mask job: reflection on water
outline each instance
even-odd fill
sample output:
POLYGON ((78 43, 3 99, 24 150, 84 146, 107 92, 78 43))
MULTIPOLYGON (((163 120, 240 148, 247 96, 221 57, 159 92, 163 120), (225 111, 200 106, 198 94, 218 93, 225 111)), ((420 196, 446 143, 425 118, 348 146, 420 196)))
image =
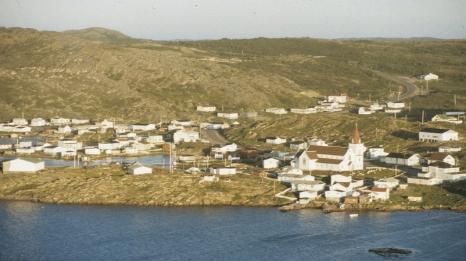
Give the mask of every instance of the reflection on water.
POLYGON ((268 260, 387 260, 382 257, 369 253, 368 249, 378 247, 396 247, 412 249, 414 253, 402 260, 459 260, 466 255, 466 214, 443 211, 434 211, 417 213, 399 212, 387 213, 363 212, 356 218, 349 218, 346 213, 324 214, 317 210, 305 210, 282 213, 273 208, 143 208, 131 207, 52 205, 18 202, 0 202, 0 260, 228 260, 268 260))
MULTIPOLYGON (((169 157, 165 155, 152 155, 148 156, 126 157, 119 156, 117 157, 109 157, 102 159, 98 159, 87 162, 79 162, 79 164, 70 160, 59 159, 47 158, 38 158, 43 160, 46 167, 70 167, 75 165, 73 164, 77 164, 77 166, 92 166, 107 165, 111 163, 132 163, 138 161, 143 164, 148 166, 155 167, 168 167, 169 163, 169 157)), ((17 157, 12 156, 10 157, 0 157, 0 161, 13 159, 17 157)))

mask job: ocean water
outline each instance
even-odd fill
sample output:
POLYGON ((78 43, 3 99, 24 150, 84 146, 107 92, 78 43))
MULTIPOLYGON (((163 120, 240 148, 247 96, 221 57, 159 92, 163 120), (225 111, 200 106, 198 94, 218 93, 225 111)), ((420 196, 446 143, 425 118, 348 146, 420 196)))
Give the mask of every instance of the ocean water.
POLYGON ((372 247, 394 247, 407 248, 414 251, 410 256, 392 259, 407 260, 466 260, 466 214, 446 211, 406 212, 373 212, 361 213, 357 218, 351 218, 345 213, 324 214, 318 210, 305 210, 282 213, 273 208, 248 208, 244 207, 224 208, 169 208, 147 207, 56 205, 24 202, 11 202, 1 201, 0 206, 0 260, 229 260, 233 261, 254 260, 389 260, 367 251, 372 247))

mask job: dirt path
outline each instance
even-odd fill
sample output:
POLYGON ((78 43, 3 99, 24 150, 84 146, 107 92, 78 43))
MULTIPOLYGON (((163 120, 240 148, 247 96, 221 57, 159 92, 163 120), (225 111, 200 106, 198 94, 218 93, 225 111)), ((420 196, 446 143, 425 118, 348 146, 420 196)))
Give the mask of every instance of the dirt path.
POLYGON ((217 130, 211 130, 201 129, 201 138, 204 139, 208 140, 210 143, 215 145, 218 144, 219 144, 221 145, 226 144, 230 142, 224 138, 217 130))

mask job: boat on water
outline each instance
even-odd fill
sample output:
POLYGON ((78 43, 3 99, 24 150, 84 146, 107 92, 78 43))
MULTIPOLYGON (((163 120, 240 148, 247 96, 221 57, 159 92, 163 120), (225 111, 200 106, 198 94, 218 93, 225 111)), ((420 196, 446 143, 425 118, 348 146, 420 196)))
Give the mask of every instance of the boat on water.
POLYGON ((359 214, 357 213, 351 213, 349 214, 350 218, 355 218, 359 216, 359 214))

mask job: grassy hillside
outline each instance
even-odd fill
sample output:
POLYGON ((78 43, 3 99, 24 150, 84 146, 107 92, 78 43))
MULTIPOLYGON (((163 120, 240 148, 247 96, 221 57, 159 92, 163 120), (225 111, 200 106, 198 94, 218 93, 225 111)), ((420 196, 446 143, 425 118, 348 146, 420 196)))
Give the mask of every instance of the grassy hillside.
POLYGON ((170 42, 160 42, 130 38, 118 32, 101 28, 94 28, 64 32, 42 32, 30 29, 10 28, 0 28, 0 121, 24 114, 29 118, 38 116, 47 117, 57 116, 102 118, 106 117, 150 121, 189 114, 197 104, 212 104, 230 110, 260 110, 270 106, 297 107, 307 106, 313 102, 312 97, 345 92, 358 99, 391 99, 399 86, 376 75, 372 69, 405 76, 431 71, 439 74, 442 80, 431 84, 432 96, 413 99, 413 106, 420 109, 451 108, 453 94, 457 94, 457 106, 466 106, 465 89, 466 41, 371 41, 363 40, 347 41, 307 39, 267 39, 170 42))

